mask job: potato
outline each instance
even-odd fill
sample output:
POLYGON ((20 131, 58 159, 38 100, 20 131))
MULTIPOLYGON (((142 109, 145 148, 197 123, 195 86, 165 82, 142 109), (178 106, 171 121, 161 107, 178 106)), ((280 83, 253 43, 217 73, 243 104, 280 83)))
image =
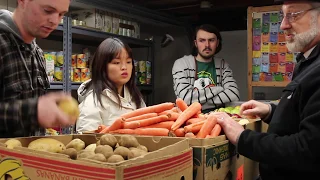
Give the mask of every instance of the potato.
POLYGON ((79 160, 85 160, 86 161, 90 160, 94 160, 102 162, 107 162, 107 160, 103 154, 97 153, 99 154, 94 154, 84 158, 79 158, 79 160))
POLYGON ((78 151, 83 150, 85 147, 85 142, 78 138, 77 138, 75 139, 74 139, 67 144, 66 146, 67 150, 69 148, 73 148, 77 150, 78 151))
POLYGON ((90 151, 79 151, 77 157, 77 159, 86 158, 95 154, 94 152, 90 151))
POLYGON ((119 145, 122 146, 129 148, 132 147, 138 147, 140 145, 135 137, 131 135, 122 135, 119 141, 119 145))
POLYGON ((28 146, 29 149, 37 150, 42 151, 52 152, 55 153, 59 153, 66 149, 66 146, 64 144, 57 140, 52 138, 39 138, 39 139, 32 141, 28 146))
POLYGON ((100 140, 100 144, 103 145, 108 145, 112 147, 113 148, 116 146, 117 142, 117 140, 113 135, 109 134, 105 134, 101 136, 100 140))
POLYGON ((64 150, 60 153, 68 155, 70 158, 76 160, 77 158, 77 150, 73 148, 69 148, 64 150))
POLYGON ((148 153, 144 151, 139 149, 134 149, 130 150, 132 152, 129 154, 128 155, 128 159, 130 159, 141 156, 146 154, 148 153))
POLYGON ((109 163, 117 163, 125 160, 124 159, 121 155, 113 155, 109 157, 107 161, 109 163))
POLYGON ((78 101, 73 98, 68 98, 64 99, 58 102, 58 107, 65 113, 74 120, 77 120, 79 116, 80 113, 78 105, 78 101))
POLYGON ((97 146, 96 144, 92 144, 88 145, 85 149, 85 150, 92 151, 94 152, 97 146))
POLYGON ((114 154, 113 149, 111 146, 107 145, 100 145, 98 146, 97 146, 94 152, 97 153, 103 154, 106 158, 108 158, 114 154))
POLYGON ((5 142, 5 143, 7 147, 7 148, 12 149, 16 147, 22 147, 22 145, 20 141, 16 139, 10 139, 5 142))
POLYGON ((107 160, 105 156, 102 154, 98 153, 92 156, 89 156, 88 159, 90 159, 102 162, 107 162, 107 160))
POLYGON ((128 148, 121 146, 118 147, 114 150, 114 154, 119 155, 121 155, 125 160, 128 159, 128 155, 131 153, 132 153, 128 148))
POLYGON ((143 145, 140 145, 136 148, 142 150, 144 150, 142 151, 148 152, 148 151, 147 147, 143 145))

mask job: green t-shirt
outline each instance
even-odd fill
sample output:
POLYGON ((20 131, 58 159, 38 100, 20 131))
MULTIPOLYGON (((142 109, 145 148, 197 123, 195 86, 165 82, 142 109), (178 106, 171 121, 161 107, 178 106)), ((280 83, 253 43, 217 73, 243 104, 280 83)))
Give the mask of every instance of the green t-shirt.
POLYGON ((197 61, 197 78, 194 84, 194 87, 198 88, 200 90, 205 88, 209 86, 216 86, 217 80, 216 70, 214 60, 210 61, 212 62, 201 62, 197 61))
MULTIPOLYGON (((201 62, 197 61, 197 78, 194 83, 194 87, 199 89, 200 90, 201 90, 209 86, 216 86, 217 80, 216 70, 214 60, 210 61, 212 62, 201 62)), ((208 109, 201 111, 204 113, 206 113, 215 110, 215 108, 211 108, 213 109, 208 109)))

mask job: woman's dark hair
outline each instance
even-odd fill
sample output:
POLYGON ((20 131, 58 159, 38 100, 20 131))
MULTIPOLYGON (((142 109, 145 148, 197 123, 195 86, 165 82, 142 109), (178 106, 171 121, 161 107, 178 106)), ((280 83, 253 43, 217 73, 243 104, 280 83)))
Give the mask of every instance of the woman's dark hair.
POLYGON ((131 76, 129 80, 126 84, 133 101, 136 104, 137 108, 141 108, 142 96, 140 92, 135 83, 135 68, 133 62, 132 49, 125 43, 117 38, 107 38, 99 45, 90 63, 91 76, 91 80, 84 90, 85 91, 93 89, 94 100, 96 96, 101 106, 104 108, 101 99, 101 94, 104 89, 108 88, 116 95, 120 109, 122 107, 120 98, 115 84, 109 79, 107 69, 107 65, 120 54, 123 47, 127 53, 129 58, 132 58, 132 67, 133 67, 131 76))
MULTIPOLYGON (((212 33, 216 35, 218 40, 219 40, 219 44, 217 48, 216 49, 216 50, 215 54, 219 53, 221 51, 222 47, 222 38, 219 30, 214 26, 210 24, 203 24, 196 28, 194 36, 194 40, 198 39, 197 38, 197 34, 199 30, 202 30, 207 32, 212 33)), ((194 44, 193 46, 193 50, 192 54, 195 55, 199 54, 198 53, 197 46, 196 48, 194 44)))

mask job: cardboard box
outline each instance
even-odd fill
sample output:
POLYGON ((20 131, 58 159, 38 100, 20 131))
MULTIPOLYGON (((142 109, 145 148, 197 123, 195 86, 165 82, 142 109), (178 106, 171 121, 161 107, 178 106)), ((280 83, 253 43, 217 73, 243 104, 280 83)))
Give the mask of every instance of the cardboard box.
POLYGON ((227 179, 231 180, 235 180, 239 177, 243 176, 243 157, 236 154, 235 146, 231 145, 224 135, 216 138, 204 139, 190 139, 189 142, 190 145, 193 149, 193 180, 207 180, 211 179, 218 180, 223 180, 227 179))
MULTIPOLYGON (((259 163, 248 158, 244 157, 243 156, 244 164, 244 180, 256 180, 259 175, 259 163)), ((263 132, 263 122, 259 119, 255 119, 257 120, 249 120, 250 123, 246 125, 245 124, 245 129, 248 129, 259 132, 263 132)))
POLYGON ((105 13, 104 23, 104 27, 103 31, 105 32, 112 33, 113 29, 112 30, 113 24, 113 18, 111 13, 105 13))
MULTIPOLYGON (((112 179, 127 180, 132 179, 136 180, 159 179, 181 179, 192 180, 192 151, 187 140, 181 140, 175 139, 169 140, 155 139, 148 137, 137 137, 140 144, 144 145, 152 151, 144 156, 113 164, 93 161, 72 160, 65 155, 61 154, 44 152, 31 150, 24 147, 23 148, 7 149, 3 143, 7 140, 5 139, 0 139, 0 176, 6 174, 10 174, 14 179, 20 176, 27 177, 31 179, 52 179, 75 180, 105 180, 112 179)), ((67 136, 50 136, 66 144, 75 138, 80 138, 88 144, 95 143, 97 140, 95 135, 69 135, 67 136)), ((23 146, 27 146, 32 141, 41 137, 31 137, 29 138, 17 138, 22 142, 23 146)))
POLYGON ((84 21, 86 25, 86 26, 97 29, 102 30, 104 29, 105 17, 105 12, 101 10, 97 9, 90 9, 86 10, 82 10, 72 11, 71 14, 71 18, 74 20, 84 21))

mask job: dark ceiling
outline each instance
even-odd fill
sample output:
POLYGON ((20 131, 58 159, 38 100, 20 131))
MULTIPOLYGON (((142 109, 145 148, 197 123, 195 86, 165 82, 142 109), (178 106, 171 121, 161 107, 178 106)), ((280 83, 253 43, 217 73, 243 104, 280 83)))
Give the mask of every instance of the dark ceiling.
POLYGON ((209 23, 214 25, 218 27, 221 31, 236 30, 243 30, 247 28, 247 8, 250 6, 254 6, 256 7, 261 6, 274 5, 274 0, 213 0, 152 0, 123 0, 131 4, 142 6, 163 13, 167 13, 176 17, 181 18, 189 23, 194 26, 205 23, 209 23))

